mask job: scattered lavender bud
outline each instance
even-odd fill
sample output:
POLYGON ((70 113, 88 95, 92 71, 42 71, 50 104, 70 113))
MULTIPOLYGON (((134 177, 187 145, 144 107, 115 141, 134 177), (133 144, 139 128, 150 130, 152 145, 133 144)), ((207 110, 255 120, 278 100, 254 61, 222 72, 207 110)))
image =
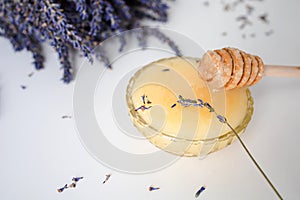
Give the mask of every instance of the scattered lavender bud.
POLYGON ((248 4, 246 4, 245 8, 246 6, 246 9, 247 15, 251 15, 253 13, 254 9, 254 7, 248 4))
POLYGON ((32 72, 28 74, 28 77, 32 77, 34 74, 34 72, 32 72))
POLYGON ((102 183, 104 184, 110 179, 111 175, 112 174, 107 174, 105 179, 102 183))
POLYGON ((141 96, 143 104, 145 104, 145 95, 144 95, 142 96, 141 96))
POLYGON ((274 32, 275 31, 271 29, 271 30, 265 32, 265 35, 268 36, 272 35, 274 32))
POLYGON ((230 11, 232 9, 230 5, 231 4, 225 4, 223 8, 225 12, 226 11, 230 11))
POLYGON ((147 99, 147 104, 151 104, 152 102, 151 101, 147 99))
POLYGON ((151 186, 147 189, 150 191, 159 190, 161 188, 159 187, 155 187, 151 186))
POLYGON ((85 177, 74 177, 73 176, 72 181, 77 182, 85 177))
POLYGON ((22 87, 20 88, 24 90, 27 89, 27 86, 23 85, 19 86, 22 87))
POLYGON ((64 187, 58 189, 56 190, 60 193, 64 191, 64 190, 68 188, 68 185, 66 184, 65 183, 64 187))
POLYGON ((268 15, 267 13, 263 14, 258 17, 263 23, 269 24, 268 15))
MULTIPOLYGON (((223 8, 224 12, 232 12, 232 13, 237 15, 236 19, 239 29, 245 29, 253 25, 257 22, 257 19, 262 21, 267 24, 269 24, 268 13, 266 13, 262 15, 257 16, 257 12, 256 7, 257 6, 256 2, 263 2, 263 0, 247 0, 249 1, 243 0, 223 0, 219 2, 223 5, 223 8), (251 20, 249 18, 251 15, 251 20), (254 16, 255 14, 255 18, 253 16, 254 16)), ((221 36, 226 36, 226 34, 224 34, 223 35, 224 31, 221 36)), ((245 39, 245 35, 241 37, 245 39)), ((249 34, 248 32, 247 35, 249 34)))
POLYGON ((73 116, 64 115, 63 114, 62 119, 71 119, 72 117, 73 116))
POLYGON ((71 183, 68 187, 69 188, 75 188, 76 187, 76 183, 75 182, 71 183))
POLYGON ((238 17, 237 16, 236 21, 240 22, 239 21, 241 22, 241 25, 238 27, 241 29, 243 29, 247 26, 252 25, 252 22, 247 18, 249 17, 245 16, 242 15, 238 17))
POLYGON ((196 198, 200 197, 199 196, 206 188, 207 187, 203 186, 196 192, 195 197, 196 198))
POLYGON ((222 36, 227 36, 227 32, 222 32, 222 36))

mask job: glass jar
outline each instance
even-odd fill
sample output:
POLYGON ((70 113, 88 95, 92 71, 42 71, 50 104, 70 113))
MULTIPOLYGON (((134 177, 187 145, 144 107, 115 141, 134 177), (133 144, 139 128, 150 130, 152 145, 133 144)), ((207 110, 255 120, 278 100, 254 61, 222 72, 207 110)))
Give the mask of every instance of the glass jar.
POLYGON ((130 80, 127 89, 126 98, 130 116, 134 125, 152 144, 165 151, 181 156, 203 156, 216 151, 220 150, 229 145, 235 140, 235 134, 224 124, 219 122, 214 113, 205 108, 198 106, 183 106, 178 102, 179 96, 196 101, 202 100, 209 103, 215 110, 219 114, 225 116, 233 128, 240 134, 244 131, 251 119, 253 112, 253 100, 248 88, 241 88, 228 91, 223 90, 213 91, 201 78, 197 69, 200 60, 195 58, 177 57, 172 57, 153 62, 139 69, 130 80))

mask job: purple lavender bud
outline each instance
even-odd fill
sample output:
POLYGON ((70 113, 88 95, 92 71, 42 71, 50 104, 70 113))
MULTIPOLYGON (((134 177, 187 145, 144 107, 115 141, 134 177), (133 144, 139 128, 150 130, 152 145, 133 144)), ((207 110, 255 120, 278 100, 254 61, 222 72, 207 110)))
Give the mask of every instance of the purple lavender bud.
POLYGON ((72 181, 77 182, 82 179, 84 178, 82 177, 74 177, 73 176, 72 181))
POLYGON ((203 186, 196 192, 195 197, 195 198, 199 197, 199 196, 206 188, 207 187, 203 186))
POLYGON ((177 104, 176 103, 172 105, 171 108, 174 108, 177 104))
POLYGON ((150 191, 159 190, 161 188, 157 187, 150 186, 148 189, 150 191))
POLYGON ((214 109, 209 103, 205 102, 204 105, 205 107, 209 109, 210 112, 214 112, 215 110, 214 109))
POLYGON ((226 123, 227 121, 225 117, 221 115, 217 115, 217 119, 222 123, 226 123))
POLYGON ((204 107, 204 103, 203 100, 199 99, 197 99, 199 102, 199 106, 203 108, 204 107))

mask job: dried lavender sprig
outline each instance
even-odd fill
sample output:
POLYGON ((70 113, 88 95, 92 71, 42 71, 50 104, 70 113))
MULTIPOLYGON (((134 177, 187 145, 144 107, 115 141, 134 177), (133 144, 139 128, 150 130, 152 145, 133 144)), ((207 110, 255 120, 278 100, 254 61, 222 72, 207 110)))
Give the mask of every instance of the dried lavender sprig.
POLYGON ((187 99, 184 98, 180 95, 179 94, 177 102, 181 104, 181 105, 185 107, 194 106, 198 106, 202 108, 204 107, 204 102, 200 99, 195 100, 187 99), (197 103, 198 102, 200 103, 197 103))
POLYGON ((12 38, 11 42, 14 46, 16 50, 21 50, 25 48, 33 53, 34 63, 36 69, 40 69, 43 68, 44 57, 42 55, 41 47, 39 43, 40 41, 44 41, 45 38, 54 40, 51 43, 59 54, 59 58, 64 70, 63 80, 68 83, 72 80, 71 67, 70 63, 68 59, 68 54, 66 48, 61 51, 59 43, 73 42, 74 47, 81 46, 83 51, 87 52, 85 47, 80 45, 77 37, 72 29, 72 26, 67 24, 63 14, 61 12, 58 5, 47 0, 45 1, 40 1, 38 5, 35 0, 35 5, 29 9, 30 6, 28 2, 21 2, 13 4, 4 4, 13 10, 8 9, 2 10, 2 15, 7 23, 12 27, 14 27, 14 31, 10 33, 9 28, 6 28, 6 38, 12 38), (33 16, 32 12, 42 11, 43 9, 44 13, 38 16, 33 16), (33 29, 38 27, 39 25, 41 34, 34 34, 38 31, 33 31, 33 29), (23 13, 26 17, 20 17, 18 13, 19 12, 23 13), (28 26, 27 24, 31 24, 33 26, 28 26), (9 19, 10 23, 6 20, 9 19))
POLYGON ((65 83, 69 83, 72 79, 73 78, 72 73, 72 69, 71 64, 68 58, 69 58, 69 51, 67 45, 62 43, 60 43, 56 45, 56 50, 58 54, 60 63, 61 63, 63 70, 63 75, 62 79, 65 83))
POLYGON ((33 63, 36 69, 41 69, 45 66, 43 66, 44 61, 44 57, 42 54, 42 50, 41 46, 35 38, 35 37, 18 32, 17 28, 12 24, 8 24, 7 22, 0 20, 0 29, 5 29, 6 31, 0 32, 0 36, 7 37, 5 38, 9 39, 15 51, 20 51, 24 49, 24 48, 31 52, 34 60, 33 63))
POLYGON ((140 29, 142 30, 136 31, 136 36, 138 40, 140 48, 141 46, 143 50, 144 49, 147 47, 147 38, 144 36, 147 34, 145 30, 145 28, 140 29))
MULTIPOLYGON (((107 21, 110 21, 111 27, 111 31, 114 32, 116 33, 114 34, 120 34, 123 30, 122 26, 121 25, 121 21, 116 12, 113 6, 108 2, 104 2, 106 16, 108 16, 104 19, 107 21)), ((122 51, 126 43, 125 39, 123 35, 119 35, 120 42, 121 46, 120 45, 119 52, 121 52, 122 51)))
POLYGON ((174 51, 177 56, 182 56, 182 54, 179 48, 172 39, 171 39, 160 31, 158 30, 160 29, 148 29, 150 33, 148 34, 151 35, 152 35, 158 38, 161 42, 165 43, 169 46, 170 46, 173 51, 174 51))
POLYGON ((83 20, 88 18, 87 7, 86 0, 75 0, 74 2, 76 5, 76 11, 80 13, 81 20, 82 18, 83 20))
POLYGON ((119 17, 116 13, 114 7, 110 4, 111 3, 107 1, 103 1, 103 3, 105 7, 104 14, 105 12, 105 17, 104 19, 110 23, 110 29, 113 31, 117 30, 118 31, 122 31, 122 28, 120 24, 121 24, 121 21, 119 17))
MULTIPOLYGON (((218 120, 222 123, 226 124, 231 130, 237 138, 244 149, 254 164, 263 176, 268 183, 272 189, 276 194, 279 199, 283 199, 282 197, 276 188, 272 183, 268 177, 255 159, 250 152, 238 134, 235 130, 230 124, 227 119, 223 116, 218 114, 215 110, 209 103, 205 102, 204 105, 209 111, 209 112, 213 112, 216 116, 218 120)), ((190 106, 195 106, 190 102, 195 100, 186 99, 179 95, 178 99, 180 100, 176 101, 182 105, 182 106, 186 107, 187 105, 190 106)))
POLYGON ((134 15, 135 15, 140 18, 144 18, 153 20, 155 21, 166 22, 167 18, 167 13, 166 11, 168 8, 167 4, 164 3, 160 0, 154 0, 150 1, 146 0, 136 0, 136 2, 132 10, 133 10, 134 15))
POLYGON ((172 39, 159 30, 159 28, 155 28, 143 27, 140 29, 143 31, 144 37, 154 36, 155 38, 159 39, 162 43, 166 43, 175 53, 178 56, 182 56, 182 54, 179 48, 172 39))
POLYGON ((28 38, 26 46, 27 50, 31 52, 34 60, 33 63, 35 67, 35 69, 39 70, 40 69, 44 68, 44 61, 45 59, 43 55, 42 54, 42 48, 40 44, 40 43, 37 42, 35 38, 31 37, 29 38, 28 38))
POLYGON ((129 20, 132 18, 132 14, 130 13, 130 9, 128 5, 127 6, 126 1, 122 0, 112 0, 113 5, 117 8, 116 9, 120 14, 122 16, 126 19, 129 20))
MULTIPOLYGON (((54 0, 38 0, 22 1, 4 0, 0 2, 0 36, 4 37, 10 40, 13 45, 14 49, 19 51, 25 49, 33 53, 34 63, 37 69, 43 68, 44 59, 41 52, 41 43, 48 41, 58 53, 61 64, 64 71, 63 79, 66 83, 72 80, 72 72, 70 63, 68 53, 61 53, 76 49, 80 50, 83 55, 91 59, 92 48, 93 49, 107 38, 126 30, 140 27, 140 22, 142 18, 146 18, 158 21, 167 21, 167 12, 168 6, 161 0, 148 1, 142 0, 133 0, 129 1, 123 0, 70 0, 66 1, 54 0), (61 43, 66 45, 62 51, 61 43), (138 10, 140 14, 136 14, 138 10)), ((120 52, 126 43, 125 38, 120 37, 120 52)), ((108 63, 106 54, 100 56, 108 63)), ((166 43, 175 47, 173 43, 165 39, 166 43)))
POLYGON ((92 15, 92 19, 90 23, 90 31, 89 33, 94 36, 96 36, 100 31, 102 27, 103 21, 102 22, 103 8, 103 1, 101 0, 91 0, 91 9, 93 10, 92 15))
MULTIPOLYGON (((173 51, 177 56, 181 56, 182 54, 178 46, 167 36, 163 33, 161 32, 159 28, 144 27, 140 27, 142 28, 135 29, 128 33, 135 35, 138 41, 138 45, 144 49, 148 48, 147 47, 147 41, 148 37, 152 36, 159 40, 163 43, 167 43, 168 45, 173 51)), ((101 43, 97 48, 95 48, 93 52, 96 56, 96 58, 104 63, 106 67, 111 68, 112 68, 110 60, 108 56, 106 55, 105 48, 104 48, 101 43)), ((120 41, 121 47, 120 45, 119 51, 122 51, 124 46, 127 43, 123 34, 121 34, 116 36, 120 41)))
POLYGON ((42 0, 44 1, 40 1, 40 6, 46 11, 45 13, 47 17, 45 20, 48 24, 50 29, 54 35, 55 39, 59 38, 61 40, 64 42, 68 42, 68 43, 72 44, 75 49, 80 49, 84 55, 85 56, 90 58, 89 55, 91 51, 90 47, 86 45, 82 39, 77 33, 73 25, 67 22, 66 16, 64 15, 63 11, 60 7, 60 5, 56 3, 55 4, 53 0, 42 0))
POLYGON ((95 53, 97 59, 103 62, 106 67, 110 69, 112 69, 111 63, 109 59, 106 55, 105 48, 104 50, 103 46, 100 45, 96 50, 94 53, 95 53))

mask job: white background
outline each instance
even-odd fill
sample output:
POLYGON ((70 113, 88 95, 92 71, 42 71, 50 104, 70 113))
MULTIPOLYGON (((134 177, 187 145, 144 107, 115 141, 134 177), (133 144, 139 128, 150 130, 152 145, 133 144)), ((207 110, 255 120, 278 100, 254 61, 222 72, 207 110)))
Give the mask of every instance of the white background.
MULTIPOLYGON (((29 79, 27 75, 33 71, 30 54, 26 52, 15 53, 7 40, 0 38, 0 177, 0 199, 149 199, 193 199, 196 191, 205 184, 207 188, 198 199, 276 199, 275 195, 261 175, 251 162, 237 142, 222 151, 212 154, 201 160, 197 158, 183 158, 170 167, 155 173, 143 175, 133 175, 116 172, 103 166, 91 157, 81 144, 76 132, 74 119, 62 119, 61 115, 72 115, 72 98, 74 82, 66 86, 60 80, 61 72, 56 53, 49 46, 44 49, 46 56, 46 68, 36 73, 29 79), (56 189, 71 181, 72 176, 84 176, 75 189, 69 189, 59 194, 56 189), (112 177, 106 184, 101 185, 107 173, 112 173, 112 177), (160 186, 161 190, 148 192, 149 185, 160 186), (21 90, 20 85, 27 85, 27 90, 21 90)), ((300 45, 300 12, 299 14, 300 2, 296 0, 284 1, 266 1, 262 2, 248 1, 257 8, 253 17, 268 11, 270 24, 266 25, 256 20, 251 27, 240 31, 235 18, 244 10, 236 10, 228 13, 223 11, 221 1, 211 1, 209 7, 203 6, 203 0, 179 0, 175 2, 169 2, 171 8, 169 22, 164 25, 189 37, 207 49, 213 49, 228 46, 235 46, 248 52, 260 55, 267 64, 300 65, 299 49, 300 45), (273 35, 266 37, 264 33, 271 29, 275 30, 273 35), (255 33, 256 37, 250 38, 250 33, 255 33), (241 38, 243 33, 247 34, 246 39, 241 38), (227 31, 227 36, 222 36, 223 31, 227 31)), ((242 138, 257 160, 285 199, 298 199, 300 195, 299 185, 300 179, 299 123, 300 119, 300 78, 272 78, 264 77, 262 81, 251 89, 255 104, 254 116, 242 138)), ((76 64, 83 60, 78 58, 76 64)))

